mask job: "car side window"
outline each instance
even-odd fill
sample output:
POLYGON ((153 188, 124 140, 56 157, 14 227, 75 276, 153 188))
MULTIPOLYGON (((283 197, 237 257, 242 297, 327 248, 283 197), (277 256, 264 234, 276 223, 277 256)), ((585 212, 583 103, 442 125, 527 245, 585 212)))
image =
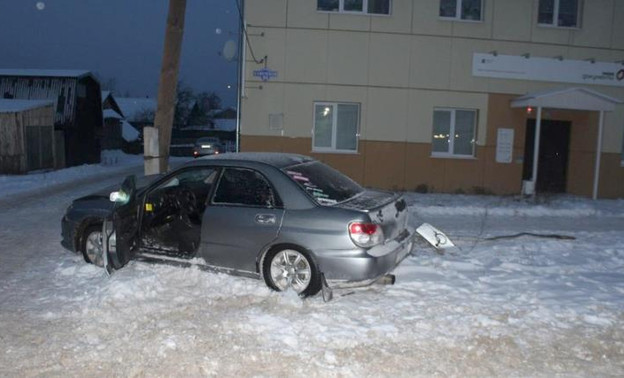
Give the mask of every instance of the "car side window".
POLYGON ((263 175, 251 169, 235 168, 227 168, 223 172, 215 192, 213 203, 218 204, 227 204, 271 208, 281 206, 280 202, 268 181, 263 175))
POLYGON ((194 194, 196 205, 202 208, 205 204, 208 195, 217 175, 217 169, 207 167, 205 168, 198 168, 185 170, 171 177, 150 191, 147 196, 147 202, 157 207, 159 203, 165 200, 164 196, 174 198, 179 196, 180 192, 184 190, 190 191, 194 194))

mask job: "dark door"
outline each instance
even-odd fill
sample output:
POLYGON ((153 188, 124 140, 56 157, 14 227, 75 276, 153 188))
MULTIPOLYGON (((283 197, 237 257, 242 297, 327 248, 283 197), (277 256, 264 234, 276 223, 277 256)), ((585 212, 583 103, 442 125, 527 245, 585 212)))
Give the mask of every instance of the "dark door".
POLYGON ((136 251, 136 241, 138 230, 138 208, 136 196, 135 176, 129 176, 123 183, 120 190, 116 192, 114 208, 110 219, 105 222, 103 231, 105 236, 105 268, 109 273, 113 270, 121 268, 128 263, 136 251))
MULTIPOLYGON (((542 120, 541 124, 540 143, 538 165, 538 174, 536 188, 537 192, 542 193, 562 193, 566 192, 567 173, 571 123, 567 121, 542 120)), ((527 123, 523 172, 523 180, 530 180, 533 173, 533 165, 534 143, 536 124, 536 120, 528 119, 527 123)))
POLYGON ((202 220, 207 198, 212 189, 218 171, 211 167, 193 167, 178 172, 165 179, 153 188, 148 189, 143 206, 143 215, 141 221, 140 234, 141 248, 157 253, 182 257, 193 257, 200 245, 202 220))
POLYGON ((257 171, 240 168, 227 168, 223 172, 215 192, 214 197, 204 214, 202 229, 202 255, 209 265, 251 272, 256 272, 256 258, 261 250, 278 236, 284 211, 277 195, 267 179, 257 171))

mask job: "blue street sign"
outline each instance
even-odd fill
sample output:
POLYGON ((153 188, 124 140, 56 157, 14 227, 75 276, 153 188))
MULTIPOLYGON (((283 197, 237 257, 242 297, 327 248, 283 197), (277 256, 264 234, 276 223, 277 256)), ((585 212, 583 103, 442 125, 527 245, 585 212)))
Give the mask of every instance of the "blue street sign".
POLYGON ((269 79, 276 78, 278 75, 277 71, 271 70, 265 67, 265 68, 258 70, 254 70, 253 72, 253 76, 261 78, 262 81, 268 81, 269 79))

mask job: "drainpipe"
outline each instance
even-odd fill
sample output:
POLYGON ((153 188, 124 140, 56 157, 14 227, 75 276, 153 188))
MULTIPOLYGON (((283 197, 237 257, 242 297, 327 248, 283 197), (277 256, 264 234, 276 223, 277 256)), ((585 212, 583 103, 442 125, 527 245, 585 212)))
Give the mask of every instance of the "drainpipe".
POLYGON ((538 168, 539 149, 540 143, 541 125, 542 111, 542 107, 538 105, 534 142, 533 167, 532 174, 532 178, 531 180, 533 184, 533 189, 532 198, 535 199, 537 186, 538 168))
POLYGON ((593 194, 592 196, 593 200, 597 200, 599 180, 601 157, 602 145, 603 133, 604 115, 604 111, 601 110, 600 113, 598 134, 596 152, 595 167, 593 189, 593 194))

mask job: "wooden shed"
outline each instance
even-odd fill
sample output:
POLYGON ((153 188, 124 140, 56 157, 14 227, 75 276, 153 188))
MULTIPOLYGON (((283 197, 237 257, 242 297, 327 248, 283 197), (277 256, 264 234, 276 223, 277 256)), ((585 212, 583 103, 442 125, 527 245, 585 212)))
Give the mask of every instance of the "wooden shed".
POLYGON ((12 69, 0 69, 0 97, 7 99, 38 100, 53 101, 55 130, 63 133, 64 151, 58 151, 58 155, 63 155, 67 166, 100 163, 101 138, 103 124, 102 105, 100 85, 96 78, 87 70, 12 69))
POLYGON ((42 100, 16 100, 0 99, 0 174, 20 174, 35 170, 56 168, 56 152, 54 122, 54 105, 52 101, 42 100))

